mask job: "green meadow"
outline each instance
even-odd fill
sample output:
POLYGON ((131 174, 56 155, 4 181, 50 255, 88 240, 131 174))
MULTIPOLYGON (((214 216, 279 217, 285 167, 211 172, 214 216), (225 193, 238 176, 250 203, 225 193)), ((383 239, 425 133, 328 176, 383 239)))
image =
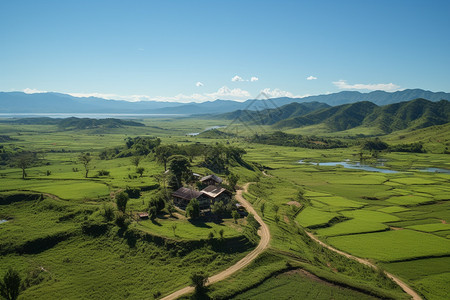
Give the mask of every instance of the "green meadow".
MULTIPOLYGON (((157 299, 190 284, 190 275, 201 270, 211 275, 232 265, 252 250, 258 241, 249 233, 246 218, 233 219, 226 217, 219 221, 191 221, 180 209, 171 214, 166 207, 154 220, 138 220, 136 213, 148 210, 150 201, 163 186, 161 179, 165 167, 155 160, 153 153, 143 156, 139 166, 145 168, 141 177, 129 157, 101 159, 100 152, 124 146, 126 138, 140 136, 160 138, 163 145, 224 144, 245 149, 244 159, 247 164, 232 163, 227 168, 239 177, 238 186, 252 182, 244 195, 268 225, 271 233, 270 248, 247 267, 223 281, 210 285, 208 293, 213 299, 270 299, 284 297, 288 299, 371 299, 375 298, 408 299, 407 295, 395 284, 381 273, 326 249, 311 240, 304 232, 308 230, 335 248, 372 261, 401 278, 427 299, 445 299, 445 286, 450 286, 450 272, 448 261, 450 254, 450 174, 420 171, 426 168, 450 168, 447 154, 442 154, 439 142, 442 126, 426 132, 430 137, 427 153, 379 153, 384 165, 379 168, 393 170, 399 173, 372 172, 335 166, 317 165, 324 162, 356 161, 361 151, 353 135, 364 133, 355 130, 329 136, 349 141, 350 147, 331 149, 312 149, 251 143, 248 138, 259 130, 272 131, 270 127, 241 126, 235 130, 239 135, 223 139, 210 135, 185 136, 215 125, 227 125, 227 121, 186 118, 170 119, 140 119, 146 126, 105 129, 62 130, 52 125, 10 125, 0 122, 0 130, 14 139, 0 144, 5 151, 26 150, 38 152, 43 163, 27 168, 27 178, 22 180, 22 169, 6 164, 0 166, 0 219, 7 221, 0 224, 0 276, 10 267, 17 269, 26 283, 19 299, 42 298, 157 299), (114 195, 128 188, 140 189, 140 195, 128 201, 129 226, 124 230, 103 215, 109 206, 115 209, 114 195), (78 158, 81 152, 89 152, 93 158, 87 179, 78 158)), ((194 157, 191 162, 193 171, 205 175, 213 172, 201 164, 201 157, 194 157)), ((391 134, 383 137, 392 144, 398 135, 391 134)), ((313 132, 324 134, 323 128, 310 128, 313 132)), ((412 139, 411 133, 403 132, 406 141, 412 139)), ((295 133, 311 134, 306 128, 295 133)), ((226 178, 226 174, 218 172, 219 176, 226 178)))

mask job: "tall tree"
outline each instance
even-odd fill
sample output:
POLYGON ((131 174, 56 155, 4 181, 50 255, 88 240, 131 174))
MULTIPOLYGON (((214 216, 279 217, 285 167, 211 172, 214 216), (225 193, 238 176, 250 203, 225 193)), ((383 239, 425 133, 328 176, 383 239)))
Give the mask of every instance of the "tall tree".
POLYGON ((78 158, 79 162, 84 165, 85 171, 85 178, 89 177, 88 176, 88 173, 90 169, 90 163, 92 159, 90 153, 81 153, 78 158))
POLYGON ((22 152, 16 156, 15 162, 16 166, 22 169, 22 178, 23 180, 27 176, 26 171, 26 169, 33 165, 36 162, 37 158, 36 154, 32 152, 22 152))
POLYGON ((140 163, 141 159, 141 157, 140 156, 132 156, 130 159, 131 162, 137 169, 140 163))
POLYGON ((118 210, 124 213, 125 213, 126 208, 129 198, 128 194, 124 192, 121 192, 115 196, 116 200, 116 202, 118 210))
POLYGON ((186 156, 178 155, 174 155, 170 157, 169 162, 170 170, 175 177, 177 182, 177 188, 181 187, 183 179, 187 180, 192 173, 190 169, 191 166, 189 160, 186 156))
POLYGON ((172 154, 172 152, 173 152, 171 147, 167 145, 161 145, 155 148, 155 157, 158 163, 163 164, 164 166, 165 172, 167 169, 167 163, 169 158, 172 154))
POLYGON ((18 298, 20 291, 21 280, 20 276, 18 272, 11 268, 6 272, 6 273, 3 278, 3 280, 0 280, 0 295, 4 298, 8 300, 14 300, 18 298))
POLYGON ((206 273, 202 272, 198 272, 191 275, 191 280, 192 284, 191 284, 195 289, 195 296, 197 296, 197 298, 202 298, 206 293, 206 284, 208 281, 208 276, 206 273))

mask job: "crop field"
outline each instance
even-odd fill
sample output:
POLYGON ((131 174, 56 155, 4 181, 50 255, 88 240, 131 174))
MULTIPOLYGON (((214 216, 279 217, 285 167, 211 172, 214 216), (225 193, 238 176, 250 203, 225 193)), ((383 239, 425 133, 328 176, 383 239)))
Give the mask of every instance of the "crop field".
POLYGON ((433 232, 450 230, 450 224, 438 223, 435 223, 433 224, 414 225, 405 227, 406 228, 415 230, 419 231, 428 232, 433 232))
POLYGON ((411 281, 414 288, 415 288, 427 297, 427 299, 445 299, 449 293, 447 281, 450 275, 448 271, 448 267, 450 263, 450 257, 442 257, 438 258, 430 258, 384 264, 382 266, 391 272, 398 274, 404 279, 411 281))
POLYGON ((292 271, 280 274, 270 278, 257 287, 231 299, 315 299, 321 299, 325 300, 330 299, 377 299, 368 295, 331 284, 323 284, 319 278, 306 271, 298 270, 300 271, 292 271))
POLYGON ((327 237, 350 234, 372 232, 388 230, 388 226, 377 222, 362 220, 364 219, 352 219, 335 224, 331 227, 320 229, 316 231, 318 235, 327 237))
POLYGON ((365 206, 362 203, 350 200, 340 196, 331 196, 327 197, 313 197, 312 199, 317 200, 315 201, 323 203, 332 207, 345 208, 359 208, 365 206))
POLYGON ((311 207, 307 207, 297 216, 297 220, 301 226, 307 227, 316 226, 326 224, 332 219, 337 216, 337 214, 323 211, 320 211, 322 210, 311 207))
POLYGON ((405 229, 393 231, 334 237, 329 238, 328 241, 334 246, 345 251, 361 257, 372 258, 386 262, 403 260, 431 256, 435 256, 450 255, 450 240, 425 233, 405 229), (389 245, 387 252, 386 245, 389 245))

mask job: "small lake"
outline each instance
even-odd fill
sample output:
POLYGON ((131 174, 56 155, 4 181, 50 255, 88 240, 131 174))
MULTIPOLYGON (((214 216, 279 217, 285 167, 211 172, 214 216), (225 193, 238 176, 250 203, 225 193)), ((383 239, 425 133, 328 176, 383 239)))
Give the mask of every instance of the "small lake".
POLYGON ((0 219, 0 224, 7 222, 8 221, 4 219, 0 219))
POLYGON ((214 126, 206 128, 203 131, 194 133, 188 133, 185 135, 190 136, 195 136, 199 135, 199 134, 210 130, 222 128, 224 128, 227 126, 214 126))
MULTIPOLYGON (((343 168, 362 170, 371 172, 390 173, 398 173, 398 171, 391 170, 387 169, 383 169, 375 167, 368 165, 362 164, 358 162, 352 163, 354 162, 345 161, 341 161, 343 162, 334 162, 316 163, 312 162, 308 163, 308 164, 322 166, 337 166, 339 165, 345 167, 343 168)), ((305 164, 307 163, 302 161, 304 160, 301 160, 297 162, 301 164, 305 164)), ((379 164, 382 165, 384 164, 379 164)))

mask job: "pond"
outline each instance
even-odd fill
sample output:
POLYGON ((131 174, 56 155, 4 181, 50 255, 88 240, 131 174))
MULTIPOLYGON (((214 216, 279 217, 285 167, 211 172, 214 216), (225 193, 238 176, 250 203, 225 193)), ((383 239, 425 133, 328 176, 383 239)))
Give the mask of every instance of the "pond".
MULTIPOLYGON (((309 164, 321 166, 337 166, 339 165, 344 167, 344 168, 361 170, 373 172, 388 173, 398 173, 398 171, 397 171, 386 169, 377 168, 369 165, 358 163, 360 162, 341 161, 343 162, 332 162, 318 163, 310 162, 309 164)), ((297 162, 301 164, 303 164, 307 163, 302 160, 301 160, 297 162)), ((379 165, 383 165, 381 162, 379 165)))
POLYGON ((192 133, 188 133, 185 135, 190 136, 195 136, 200 134, 200 133, 215 129, 224 128, 227 126, 211 126, 213 127, 209 127, 200 132, 192 133))

